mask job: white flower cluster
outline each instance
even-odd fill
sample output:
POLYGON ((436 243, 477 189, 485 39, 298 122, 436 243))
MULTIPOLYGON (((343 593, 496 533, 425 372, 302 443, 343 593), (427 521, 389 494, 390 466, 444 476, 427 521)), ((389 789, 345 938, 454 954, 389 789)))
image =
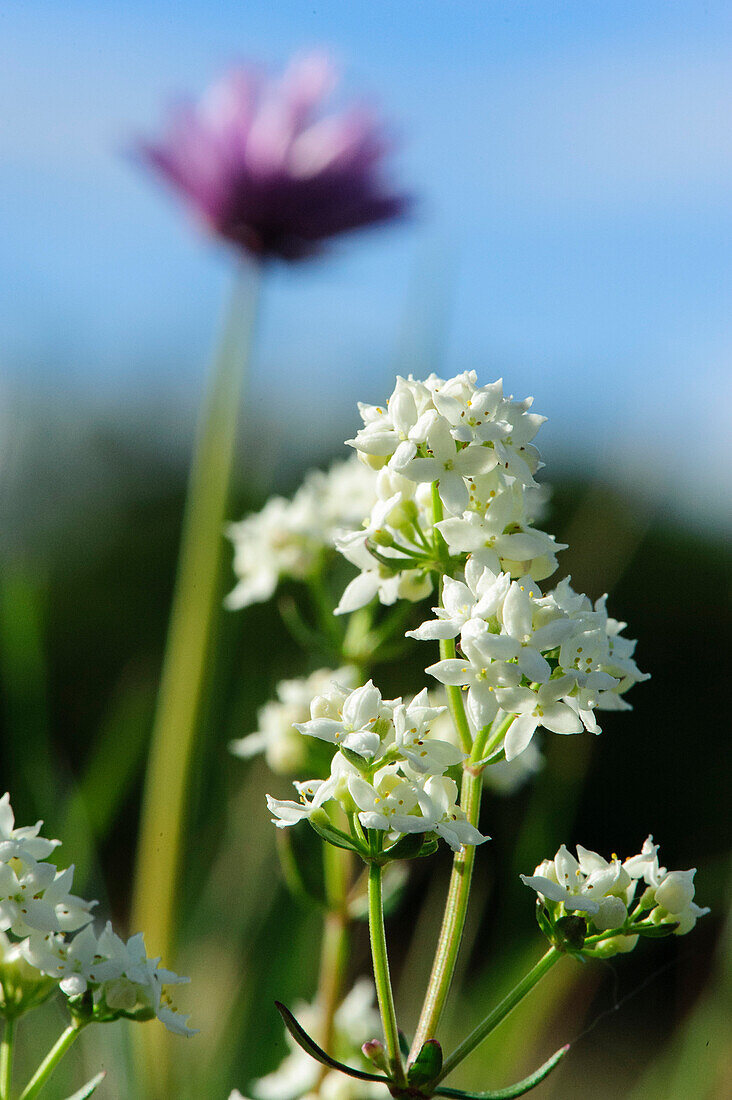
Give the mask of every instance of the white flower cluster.
POLYGON ((383 830, 393 837, 410 834, 437 833, 456 851, 466 844, 478 844, 486 839, 466 820, 464 811, 457 805, 458 790, 454 781, 444 774, 449 767, 461 763, 466 755, 450 743, 428 737, 430 725, 445 709, 430 706, 426 688, 407 705, 399 699, 386 701, 371 681, 351 693, 333 684, 331 691, 316 697, 311 703, 311 720, 297 726, 300 732, 335 745, 340 751, 334 755, 329 779, 295 783, 301 802, 279 800, 266 796, 276 826, 285 828, 310 817, 328 801, 338 801, 346 811, 356 813, 363 829, 383 830))
POLYGON ((640 853, 623 861, 614 856, 609 861, 578 844, 576 860, 563 845, 552 860, 541 863, 532 876, 520 876, 525 884, 535 890, 554 918, 564 913, 580 912, 586 915, 590 933, 624 930, 611 940, 614 950, 629 951, 634 947, 640 934, 653 934, 655 928, 672 924, 674 934, 681 935, 691 931, 699 917, 709 912, 709 908, 700 908, 694 901, 694 870, 670 872, 658 864, 658 847, 649 835, 640 853), (635 908, 631 909, 640 882, 645 882, 646 888, 635 908))
POLYGON ((648 677, 639 671, 632 657, 635 644, 619 634, 626 625, 608 617, 604 597, 592 605, 588 597, 574 593, 567 578, 545 596, 529 574, 513 581, 508 573, 495 571, 474 554, 466 561, 464 581, 444 578, 443 607, 434 609, 436 616, 408 634, 419 640, 458 638, 463 656, 439 661, 426 670, 444 685, 459 686, 467 692, 467 713, 473 728, 479 731, 502 717, 515 716, 504 739, 505 756, 509 762, 525 750, 538 726, 560 734, 574 734, 584 729, 600 733, 594 709, 630 709, 621 696, 632 684, 648 677))
POLYGON ((189 980, 158 967, 159 959, 147 959, 141 934, 132 937, 126 944, 113 931, 109 923, 98 937, 93 930, 91 910, 97 902, 87 902, 71 893, 74 867, 60 870, 45 860, 61 842, 40 837, 41 821, 30 827, 16 828, 8 793, 0 799, 0 930, 16 938, 5 937, 7 945, 4 955, 12 960, 17 953, 36 973, 36 980, 41 974, 53 978, 67 996, 73 997, 92 989, 96 1018, 104 1020, 123 1014, 145 1019, 157 1016, 169 1030, 186 1035, 196 1033, 185 1026, 185 1018, 173 1010, 165 987, 189 980))
POLYGON ((277 699, 267 703, 258 712, 259 730, 229 744, 231 752, 244 759, 263 753, 268 765, 274 773, 289 775, 303 771, 308 760, 308 746, 296 728, 296 724, 306 722, 310 715, 310 705, 314 697, 327 691, 333 681, 347 688, 356 687, 356 671, 347 666, 334 670, 325 668, 315 671, 308 677, 282 681, 277 685, 276 692, 277 699))
MULTIPOLYGON (((495 795, 509 797, 513 795, 538 775, 545 765, 545 759, 538 742, 539 738, 534 738, 523 752, 517 757, 510 761, 504 759, 498 760, 482 771, 483 785, 495 795)), ((447 708, 447 696, 443 685, 438 685, 428 693, 432 706, 445 708, 444 712, 433 721, 427 736, 447 741, 459 747, 459 741, 453 720, 447 708)))
POLYGON ((325 551, 334 547, 337 534, 359 527, 372 508, 375 498, 374 474, 353 458, 333 464, 327 472, 311 471, 291 500, 278 496, 271 498, 263 509, 228 527, 227 533, 234 546, 233 568, 239 582, 225 600, 227 608, 238 609, 267 600, 273 595, 281 578, 304 579, 313 571, 325 551))
POLYGON ((368 466, 381 471, 377 484, 377 500, 365 530, 338 541, 337 546, 364 574, 348 587, 338 611, 352 610, 378 595, 383 604, 400 597, 419 599, 430 589, 429 569, 418 570, 418 562, 431 554, 432 524, 431 487, 436 484, 446 517, 436 524, 451 553, 485 555, 485 563, 514 577, 529 573, 541 580, 556 569, 556 550, 563 548, 551 536, 531 526, 542 497, 533 475, 542 466, 532 440, 545 419, 529 411, 533 400, 516 401, 503 395, 502 380, 479 388, 472 370, 445 381, 433 375, 424 381, 399 377, 386 407, 359 405, 364 426, 349 443, 368 466))
MULTIPOLYGON (((384 1097, 384 1086, 348 1078, 337 1072, 330 1072, 321 1080, 321 1067, 299 1046, 286 1030, 285 1036, 290 1052, 278 1069, 253 1083, 252 1089, 260 1100, 325 1100, 370 1100, 384 1097)), ((359 979, 337 1009, 334 1019, 332 1053, 339 1061, 370 1070, 374 1068, 363 1058, 361 1046, 381 1030, 380 1018, 374 1003, 374 987, 371 980, 359 979)), ((295 1007, 294 1014, 306 1031, 317 1037, 322 1017, 320 1004, 316 1001, 312 1004, 300 1004, 295 1007)), ((247 1100, 237 1089, 230 1095, 229 1100, 247 1100)))

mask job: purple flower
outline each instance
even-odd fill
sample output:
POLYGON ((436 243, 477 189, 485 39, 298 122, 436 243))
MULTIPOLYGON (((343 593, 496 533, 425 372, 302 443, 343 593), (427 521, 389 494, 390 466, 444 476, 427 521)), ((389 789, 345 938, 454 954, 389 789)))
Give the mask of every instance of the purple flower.
POLYGON ((274 80, 251 68, 235 69, 214 85, 197 105, 184 105, 175 112, 164 140, 140 144, 140 154, 187 200, 211 231, 259 257, 304 258, 321 251, 324 241, 345 231, 398 218, 410 206, 408 197, 391 192, 380 175, 388 145, 377 119, 362 107, 324 116, 320 108, 337 81, 332 64, 323 55, 311 55, 293 62, 281 78, 274 80))

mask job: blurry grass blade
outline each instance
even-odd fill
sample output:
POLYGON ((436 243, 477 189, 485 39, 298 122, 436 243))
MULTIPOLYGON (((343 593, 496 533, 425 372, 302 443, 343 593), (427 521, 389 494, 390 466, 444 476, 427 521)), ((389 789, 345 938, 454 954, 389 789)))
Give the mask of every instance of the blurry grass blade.
POLYGON ((102 1071, 86 1084, 72 1095, 67 1098, 67 1100, 85 1100, 93 1094, 106 1076, 106 1071, 102 1071))
POLYGON ((45 593, 36 576, 15 565, 5 565, 0 576, 0 674, 2 678, 3 711, 7 726, 4 738, 7 770, 5 784, 14 790, 14 801, 21 802, 19 786, 31 809, 31 816, 50 817, 58 794, 58 783, 52 767, 53 756, 47 708, 47 673, 44 636, 44 615, 45 593))
MULTIPOLYGON (((234 292, 219 355, 215 360, 201 417, 191 470, 171 616, 144 791, 133 906, 133 926, 144 931, 151 951, 169 964, 173 961, 177 881, 181 864, 189 774, 214 622, 218 605, 224 522, 233 458, 246 351, 251 345, 258 284, 258 268, 251 264, 243 269, 234 292)), ((147 1067, 150 1095, 165 1094, 166 1047, 154 1038, 146 1039, 151 1055, 147 1067)))
POLYGON ((329 1056, 308 1034, 301 1026, 289 1010, 281 1003, 276 1001, 275 1004, 291 1036, 300 1047, 315 1060, 329 1068, 334 1069, 356 1079, 386 1083, 385 1077, 376 1075, 349 1067, 329 1056))
POLYGON ((570 1044, 566 1044, 532 1074, 516 1084, 503 1089, 486 1092, 474 1093, 443 1087, 436 1089, 434 1095, 443 1097, 462 1098, 466 1100, 506 1100, 523 1095, 541 1083, 564 1057, 570 1049, 570 1044))
POLYGON ((69 801, 62 833, 69 848, 74 854, 77 878, 82 881, 88 873, 96 846, 106 838, 128 793, 140 766, 148 736, 151 706, 150 684, 134 682, 125 684, 114 700, 97 737, 94 750, 85 772, 69 801))
MULTIPOLYGON (((312 881, 313 876, 307 872, 301 853, 294 848, 294 838, 290 832, 283 830, 277 830, 276 841, 280 865, 285 883, 292 894, 299 899, 309 905, 315 904, 321 908, 325 907, 326 901, 322 879, 317 885, 312 881)), ((303 834, 308 837, 313 836, 312 832, 308 831, 303 834)))

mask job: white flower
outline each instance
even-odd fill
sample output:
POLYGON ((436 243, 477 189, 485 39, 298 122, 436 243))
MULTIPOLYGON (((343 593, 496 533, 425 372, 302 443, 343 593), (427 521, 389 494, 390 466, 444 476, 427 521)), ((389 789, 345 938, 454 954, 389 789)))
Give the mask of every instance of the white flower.
POLYGON ((309 721, 294 725, 301 733, 344 747, 369 758, 374 756, 381 744, 381 734, 376 728, 379 719, 385 717, 381 694, 370 679, 367 684, 350 693, 343 702, 337 718, 315 716, 309 721))
POLYGON ((649 835, 640 853, 621 862, 615 855, 610 861, 578 844, 576 860, 562 845, 553 861, 546 861, 537 867, 533 876, 521 876, 523 882, 535 890, 549 907, 560 906, 567 912, 578 911, 587 913, 595 930, 602 932, 625 928, 625 933, 599 942, 603 954, 632 950, 638 937, 650 925, 672 924, 676 935, 685 934, 693 928, 698 918, 709 912, 708 908, 701 909, 694 901, 694 870, 670 872, 658 865, 658 848, 649 835), (649 886, 635 908, 631 907, 639 880, 644 880, 649 886))
POLYGON ((465 478, 484 473, 496 463, 495 455, 486 447, 468 444, 459 449, 446 423, 437 413, 433 413, 427 427, 426 438, 427 457, 415 457, 397 467, 403 476, 413 481, 423 483, 438 483, 440 498, 451 513, 460 513, 468 506, 469 496, 465 478))
POLYGON ((419 773, 440 775, 449 767, 456 765, 465 759, 465 754, 448 742, 428 736, 431 725, 448 708, 430 706, 426 687, 413 700, 408 706, 400 704, 395 707, 393 717, 395 732, 395 742, 401 756, 419 773))
POLYGON ((553 859, 538 866, 533 876, 520 876, 524 884, 537 891, 542 899, 562 905, 567 912, 581 911, 588 914, 599 931, 622 927, 627 917, 627 904, 632 896, 633 888, 629 874, 618 859, 608 862, 597 854, 579 846, 576 860, 563 844, 553 859))
POLYGON ((359 411, 364 422, 364 428, 360 429, 356 437, 345 442, 354 448, 376 469, 396 454, 399 462, 407 461, 416 451, 416 445, 424 440, 424 429, 420 417, 431 405, 431 396, 425 384, 414 380, 411 376, 407 379, 398 376, 395 389, 387 402, 386 408, 359 403, 359 411))
POLYGON ((467 628, 463 631, 462 646, 465 658, 448 658, 429 666, 425 671, 447 686, 458 686, 467 692, 467 709, 468 715, 475 728, 479 730, 490 724, 498 714, 500 689, 519 683, 521 675, 517 665, 485 659, 473 642, 473 636, 467 628))
POLYGON ((535 691, 525 687, 515 687, 500 689, 496 692, 502 711, 516 715, 505 737, 506 759, 510 761, 525 749, 537 728, 541 726, 559 734, 569 735, 581 732, 583 728, 582 723, 576 713, 565 703, 560 701, 570 688, 571 682, 567 677, 543 684, 535 691))
MULTIPOLYGON (((307 760, 307 747, 295 725, 306 722, 310 714, 310 704, 314 698, 339 685, 346 689, 354 687, 356 680, 355 670, 350 667, 343 667, 336 670, 320 669, 305 678, 281 681, 276 688, 277 700, 268 703, 258 711, 259 730, 229 744, 229 749, 237 756, 247 759, 260 753, 264 754, 269 767, 278 774, 291 774, 303 770, 307 760)), ((343 699, 347 692, 343 689, 342 694, 343 699)))
POLYGON ((88 902, 68 892, 73 880, 73 867, 60 872, 51 864, 37 861, 25 853, 13 855, 11 863, 0 862, 0 930, 9 931, 20 937, 39 931, 44 933, 79 929, 92 919, 90 910, 97 902, 88 902))
POLYGON ((400 775, 396 765, 388 765, 375 774, 370 783, 358 775, 351 776, 348 783, 349 792, 360 811, 358 817, 364 828, 390 831, 401 834, 422 833, 431 831, 434 825, 432 803, 418 783, 407 779, 400 775))
POLYGON ((376 476, 354 458, 336 463, 327 472, 311 471, 291 501, 281 497, 271 498, 262 510, 227 528, 227 533, 234 546, 234 570, 239 582, 225 600, 227 608, 237 609, 270 599, 282 577, 303 580, 314 569, 324 552, 334 549, 337 535, 360 527, 372 508, 376 497, 376 476))
MULTIPOLYGON (((268 808, 273 815, 272 822, 279 828, 289 827, 309 818, 312 813, 335 796, 336 783, 331 776, 329 781, 314 780, 293 783, 300 796, 300 803, 289 800, 278 800, 267 794, 266 799, 268 808)), ((338 756, 337 760, 342 762, 343 758, 338 756)))
POLYGON ((448 577, 444 577, 442 607, 433 608, 437 620, 428 620, 416 629, 407 632, 407 636, 420 640, 438 640, 456 637, 473 617, 488 619, 498 614, 510 585, 510 577, 506 574, 497 575, 476 561, 472 556, 466 561, 464 582, 448 577))
POLYGON ((454 851, 458 851, 467 845, 477 845, 485 842, 490 838, 481 834, 466 818, 465 812, 457 805, 458 791, 454 781, 445 776, 433 776, 426 781, 424 791, 433 805, 433 818, 432 829, 447 842, 454 851))
POLYGON ((61 842, 40 837, 39 833, 43 822, 39 821, 33 826, 14 828, 15 820, 8 791, 0 799, 0 859, 10 858, 13 853, 22 851, 37 860, 45 859, 61 842))
POLYGON ((674 934, 682 935, 692 930, 698 918, 708 913, 710 908, 701 908, 693 901, 695 892, 694 881, 696 869, 670 872, 658 863, 658 845, 653 843, 653 837, 649 835, 644 843, 640 854, 626 860, 624 865, 632 879, 643 879, 651 891, 652 902, 655 906, 650 918, 656 923, 672 923, 678 924, 674 934))

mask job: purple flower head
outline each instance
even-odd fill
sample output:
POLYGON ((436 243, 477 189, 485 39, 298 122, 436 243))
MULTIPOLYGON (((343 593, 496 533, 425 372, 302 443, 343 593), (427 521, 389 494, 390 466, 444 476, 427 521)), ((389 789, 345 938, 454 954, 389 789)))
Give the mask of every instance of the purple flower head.
POLYGON ((377 119, 362 107, 324 116, 321 107, 337 81, 332 63, 323 55, 309 55, 293 62, 280 79, 271 79, 253 68, 236 69, 210 88, 198 105, 183 105, 173 115, 163 141, 141 143, 140 153, 192 206, 209 230, 257 256, 297 260, 321 252, 324 241, 343 232, 400 217, 410 205, 408 197, 391 192, 380 175, 388 144, 377 119))

